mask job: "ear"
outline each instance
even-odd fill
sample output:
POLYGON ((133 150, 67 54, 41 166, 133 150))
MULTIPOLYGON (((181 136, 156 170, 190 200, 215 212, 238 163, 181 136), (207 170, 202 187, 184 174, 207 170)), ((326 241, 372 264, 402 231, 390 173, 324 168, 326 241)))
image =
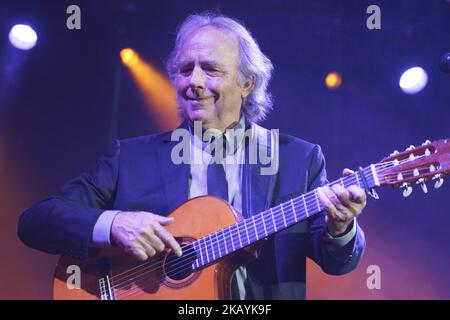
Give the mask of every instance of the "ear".
POLYGON ((255 80, 256 80, 254 76, 249 76, 247 77, 246 78, 244 84, 242 88, 241 96, 242 98, 246 98, 249 95, 253 89, 255 84, 255 80))

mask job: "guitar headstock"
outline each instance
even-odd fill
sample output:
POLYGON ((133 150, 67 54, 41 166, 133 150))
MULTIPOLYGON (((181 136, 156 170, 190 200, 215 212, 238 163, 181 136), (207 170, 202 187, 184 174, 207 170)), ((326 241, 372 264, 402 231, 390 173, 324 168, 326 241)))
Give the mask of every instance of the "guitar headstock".
POLYGON ((443 182, 443 176, 450 172, 450 139, 443 139, 430 142, 428 140, 420 146, 417 147, 411 146, 402 152, 396 151, 376 165, 378 177, 381 185, 390 186, 396 188, 404 188, 403 194, 405 197, 410 195, 412 191, 411 185, 419 184, 424 192, 427 193, 426 181, 434 181, 435 188, 439 188, 443 182))

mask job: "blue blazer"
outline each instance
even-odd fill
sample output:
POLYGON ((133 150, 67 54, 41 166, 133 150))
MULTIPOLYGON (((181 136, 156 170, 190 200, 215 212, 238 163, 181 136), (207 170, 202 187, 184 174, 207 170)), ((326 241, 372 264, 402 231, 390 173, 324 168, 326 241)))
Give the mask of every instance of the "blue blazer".
MULTIPOLYGON (((167 215, 188 199, 189 164, 175 165, 171 160, 171 151, 178 141, 171 141, 171 132, 116 141, 93 169, 69 181, 54 195, 36 204, 22 214, 18 227, 19 237, 27 246, 53 254, 69 255, 78 259, 85 259, 96 254, 98 249, 91 248, 92 231, 97 220, 104 210, 145 211, 167 215)), ((326 273, 336 275, 348 273, 355 268, 363 253, 365 246, 364 234, 358 225, 356 235, 345 247, 335 247, 324 240, 324 214, 318 214, 270 237, 264 244, 258 258, 247 266, 248 278, 246 282, 250 299, 305 299, 306 257, 312 258, 326 273)), ((279 134, 279 167, 277 173, 272 175, 260 175, 261 164, 245 164, 243 172, 243 216, 255 214, 327 183, 324 157, 319 146, 288 135, 279 134)), ((264 128, 251 124, 257 135, 271 137, 264 128)))

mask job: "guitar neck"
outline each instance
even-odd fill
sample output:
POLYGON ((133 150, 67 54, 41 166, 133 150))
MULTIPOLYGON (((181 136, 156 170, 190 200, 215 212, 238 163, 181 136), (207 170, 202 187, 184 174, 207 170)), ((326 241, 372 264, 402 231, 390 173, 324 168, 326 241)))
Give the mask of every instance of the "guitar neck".
MULTIPOLYGON (((216 262, 222 258, 256 242, 283 230, 323 211, 324 209, 319 200, 317 193, 317 188, 307 193, 292 199, 244 220, 238 223, 234 224, 193 242, 192 245, 196 252, 196 259, 192 264, 193 269, 199 269, 216 262)), ((345 187, 356 185, 366 190, 376 187, 380 185, 377 172, 375 165, 371 165, 352 174, 329 183, 328 186, 339 184, 345 187)))

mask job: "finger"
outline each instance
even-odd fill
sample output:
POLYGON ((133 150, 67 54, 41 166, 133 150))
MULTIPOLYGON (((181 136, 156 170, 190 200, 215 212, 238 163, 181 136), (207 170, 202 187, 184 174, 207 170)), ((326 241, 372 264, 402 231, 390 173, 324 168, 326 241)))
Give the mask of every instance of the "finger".
POLYGON ((169 247, 174 251, 177 256, 181 256, 182 254, 182 250, 179 244, 175 239, 172 234, 169 233, 164 227, 160 226, 156 226, 155 228, 155 232, 158 237, 169 247))
POLYGON ((348 190, 350 194, 351 201, 355 202, 359 204, 364 204, 366 201, 366 195, 365 191, 361 188, 355 185, 351 185, 353 186, 348 187, 347 191, 348 190))
POLYGON ((342 173, 342 176, 348 176, 354 173, 354 171, 350 169, 346 168, 345 168, 342 173))
POLYGON ((328 213, 333 219, 340 219, 337 215, 337 210, 334 204, 330 198, 327 188, 329 187, 321 187, 317 189, 317 194, 322 205, 328 213))
POLYGON ((322 206, 328 211, 328 210, 333 208, 333 204, 331 202, 328 198, 325 192, 324 187, 319 187, 318 189, 317 187, 317 192, 316 192, 322 206))
POLYGON ((156 223, 151 227, 152 229, 146 231, 143 235, 142 242, 150 246, 157 252, 161 252, 165 249, 165 245, 164 244, 159 237, 155 232, 155 228, 160 224, 156 223))
POLYGON ((350 193, 345 188, 340 185, 336 185, 332 186, 331 190, 334 194, 341 204, 348 208, 349 207, 351 206, 350 195, 350 193))
POLYGON ((362 209, 362 204, 358 203, 352 201, 352 197, 350 191, 346 189, 339 185, 335 185, 337 186, 333 186, 333 191, 341 204, 335 204, 336 208, 340 212, 345 216, 346 220, 348 220, 356 216, 360 213, 362 209))
POLYGON ((144 250, 147 256, 149 257, 153 257, 157 252, 155 248, 149 243, 145 240, 143 240, 137 245, 138 249, 139 247, 143 250, 144 250))
POLYGON ((148 256, 146 252, 143 248, 139 247, 131 247, 125 250, 129 255, 130 255, 136 258, 141 261, 146 261, 148 258, 148 256))
POLYGON ((174 218, 172 217, 167 217, 158 215, 154 215, 156 219, 161 225, 166 226, 170 224, 174 221, 174 218))
POLYGON ((323 187, 317 190, 321 189, 318 193, 320 200, 323 204, 331 218, 338 221, 344 221, 346 220, 346 216, 340 211, 342 211, 344 207, 339 201, 334 193, 330 190, 328 186, 323 187))

